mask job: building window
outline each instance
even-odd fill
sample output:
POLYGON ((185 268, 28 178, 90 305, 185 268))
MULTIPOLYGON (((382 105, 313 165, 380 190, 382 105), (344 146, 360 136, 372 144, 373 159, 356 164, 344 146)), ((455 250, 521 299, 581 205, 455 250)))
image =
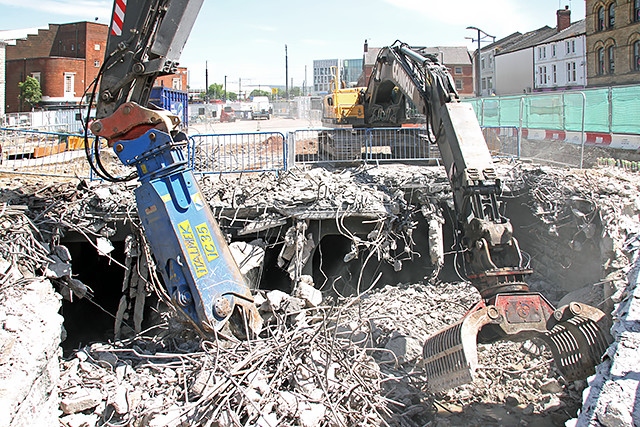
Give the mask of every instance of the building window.
POLYGON ((74 74, 72 73, 64 73, 64 98, 73 98, 74 96, 74 74))
POLYGON ((546 58, 546 47, 539 47, 539 59, 543 59, 546 58))
POLYGON ((539 84, 542 85, 545 83, 544 72, 544 67, 539 67, 538 70, 539 80, 539 84))
POLYGON ((570 52, 570 42, 568 41, 566 41, 566 54, 568 55, 570 52))
POLYGON ((576 44, 575 40, 572 40, 571 43, 571 53, 575 53, 576 50, 575 49, 576 44))
POLYGON ((485 78, 482 78, 482 90, 485 90, 487 85, 485 84, 487 83, 485 78))
POLYGON ((461 79, 457 79, 455 80, 456 90, 460 90, 459 91, 463 89, 463 81, 461 79))
POLYGON ((608 73, 610 74, 614 74, 615 67, 614 56, 614 46, 610 46, 608 49, 608 73))
POLYGON ((178 90, 182 90, 182 82, 181 78, 173 78, 172 81, 172 88, 178 90))
POLYGON ((556 44, 553 44, 552 47, 552 57, 556 57, 556 44))
POLYGON ((598 7, 596 26, 596 31, 603 31, 605 27, 604 28, 605 23, 604 22, 605 18, 604 7, 600 7, 599 9, 598 7))
POLYGON ((481 61, 481 68, 484 69, 485 69, 485 58, 482 58, 481 61))
POLYGON ((455 74, 457 74, 458 75, 463 74, 462 69, 462 67, 455 67, 454 70, 455 74))
POLYGON ((554 63, 554 65, 552 65, 552 81, 554 85, 557 84, 557 67, 554 63))
POLYGON ((636 22, 640 21, 640 0, 636 0, 634 1, 633 20, 636 22))
POLYGON ((74 44, 71 44, 70 46, 70 50, 73 51, 75 50, 75 48, 74 44))
POLYGON ((96 51, 100 51, 101 47, 100 44, 95 44, 94 46, 94 50, 96 51))
POLYGON ((100 61, 98 60, 94 60, 94 67, 99 68, 100 66, 100 61))
POLYGON ((493 93, 493 88, 492 79, 493 78, 489 77, 487 79, 487 87, 489 91, 489 93, 493 93))
POLYGON ((567 63, 567 82, 574 82, 577 80, 576 71, 576 63, 574 62, 571 62, 567 63))
MULTIPOLYGON (((634 60, 633 62, 635 71, 640 71, 640 40, 636 41, 635 41, 633 45, 634 49, 634 60)), ((636 4, 640 1, 640 0, 636 0, 636 4)))
POLYGON ((604 75, 605 69, 604 52, 604 48, 601 48, 597 50, 597 74, 600 75, 604 75))
POLYGON ((39 72, 32 72, 31 74, 31 78, 32 77, 38 81, 38 84, 42 85, 41 84, 41 73, 39 72))
POLYGON ((608 26, 609 28, 613 28, 615 23, 615 3, 611 3, 608 10, 608 26))

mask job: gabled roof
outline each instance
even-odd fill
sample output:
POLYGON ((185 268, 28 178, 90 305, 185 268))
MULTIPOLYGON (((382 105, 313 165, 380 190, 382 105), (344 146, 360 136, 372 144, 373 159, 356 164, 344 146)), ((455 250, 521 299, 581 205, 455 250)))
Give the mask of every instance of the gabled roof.
POLYGON ((567 38, 575 37, 577 36, 586 34, 586 21, 587 20, 583 19, 572 24, 568 27, 552 36, 540 42, 539 44, 544 44, 566 39, 567 38))
POLYGON ((522 35, 520 32, 515 32, 482 48, 481 51, 487 51, 494 50, 498 52, 505 49, 509 47, 521 39, 522 35))
POLYGON ((429 47, 421 48, 421 51, 426 54, 433 54, 440 58, 442 54, 442 60, 445 64, 470 65, 472 64, 470 56, 467 47, 463 46, 438 46, 434 47, 429 47))
POLYGON ((548 26, 544 26, 536 30, 523 34, 513 43, 508 47, 496 53, 496 56, 521 50, 529 48, 538 45, 542 41, 549 38, 555 34, 556 29, 548 26))

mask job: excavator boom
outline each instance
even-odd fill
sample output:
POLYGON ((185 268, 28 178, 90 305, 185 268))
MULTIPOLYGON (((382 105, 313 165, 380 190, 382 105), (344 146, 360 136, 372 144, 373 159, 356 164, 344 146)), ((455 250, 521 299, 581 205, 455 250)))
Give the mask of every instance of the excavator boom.
MULTIPOLYGON (((96 118, 89 126, 94 135, 105 138, 123 164, 135 167, 140 186, 135 190, 137 210, 148 242, 172 302, 201 333, 208 334, 221 329, 234 314, 240 316, 254 333, 260 331, 262 320, 253 301, 249 286, 235 262, 224 237, 198 185, 192 170, 188 167, 185 155, 187 136, 182 132, 180 118, 166 111, 147 107, 150 91, 157 76, 175 73, 181 52, 204 0, 147 0, 132 2, 115 0, 105 59, 99 74, 100 80, 96 106, 96 118)), ((95 171, 105 179, 115 181, 121 179, 113 177, 98 163, 95 171)))
POLYGON ((525 278, 533 272, 525 263, 509 219, 500 214, 501 183, 471 104, 461 103, 451 75, 435 55, 424 54, 421 50, 397 42, 380 50, 364 95, 365 123, 370 126, 398 126, 406 121, 406 105, 409 100, 426 118, 427 126, 433 142, 437 143, 452 191, 456 216, 456 236, 464 263, 463 270, 471 284, 479 290, 482 299, 458 322, 428 338, 424 346, 424 363, 431 391, 444 390, 472 381, 477 365, 477 343, 489 343, 500 339, 517 340, 539 337, 549 346, 559 370, 569 380, 585 378, 593 372, 610 340, 604 312, 584 304, 573 303, 556 309, 540 293, 530 292, 525 278))

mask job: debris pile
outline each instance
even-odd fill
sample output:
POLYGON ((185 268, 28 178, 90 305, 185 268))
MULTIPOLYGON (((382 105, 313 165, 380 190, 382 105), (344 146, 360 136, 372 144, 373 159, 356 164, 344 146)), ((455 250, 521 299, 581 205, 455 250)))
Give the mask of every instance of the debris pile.
MULTIPOLYGON (((160 313, 162 320, 135 335, 84 346, 60 362, 59 400, 60 424, 72 427, 89 425, 173 426, 374 425, 526 425, 538 423, 561 425, 578 414, 586 381, 566 382, 555 369, 550 355, 537 340, 520 343, 503 342, 478 346, 480 368, 473 382, 445 393, 431 394, 421 364, 423 338, 459 319, 480 296, 465 280, 443 281, 427 275, 421 281, 377 280, 354 287, 354 294, 320 292, 322 285, 305 276, 298 264, 306 258, 281 251, 282 266, 292 278, 292 292, 257 290, 256 301, 266 325, 261 335, 240 341, 226 331, 204 338, 196 335, 171 309, 160 313)), ((416 243, 415 224, 417 216, 443 224, 443 208, 452 201, 442 168, 401 166, 355 168, 334 172, 323 169, 293 170, 280 175, 259 174, 202 178, 201 188, 229 234, 240 236, 274 228, 283 247, 305 248, 305 220, 329 220, 354 243, 354 257, 365 250, 395 267, 411 268, 403 261, 420 256, 433 259, 428 249, 416 243), (346 220, 351 217, 372 225, 366 237, 351 232, 346 220)), ((532 223, 520 225, 515 234, 531 254, 537 284, 556 303, 563 295, 552 275, 564 269, 567 276, 583 262, 604 266, 592 281, 574 280, 572 289, 599 305, 629 301, 624 274, 630 267, 631 242, 639 230, 639 178, 633 173, 604 168, 585 171, 564 170, 520 164, 502 164, 508 196, 527 206, 532 223)), ((109 255, 107 241, 116 235, 115 222, 125 222, 143 245, 129 254, 133 258, 147 251, 138 225, 130 186, 84 182, 43 184, 32 180, 6 185, 3 195, 1 251, 5 260, 0 293, 23 292, 33 283, 49 283, 7 275, 14 267, 39 279, 46 274, 60 292, 74 278, 61 243, 67 232, 84 236, 100 256, 109 255)), ((135 264, 150 269, 137 283, 158 281, 152 262, 135 264)), ((38 301, 32 308, 21 309, 21 320, 37 322, 38 301)), ((12 329, 11 309, 2 306, 3 333, 12 329)), ((449 258, 452 252, 434 256, 449 258)), ((132 269, 128 260, 121 265, 132 269)))
POLYGON ((46 245, 42 243, 38 230, 26 215, 28 206, 10 203, 5 199, 0 202, 0 302, 0 408, 0 425, 47 425, 57 417, 58 406, 60 341, 63 320, 59 313, 60 297, 45 278, 35 274, 50 262, 46 245))

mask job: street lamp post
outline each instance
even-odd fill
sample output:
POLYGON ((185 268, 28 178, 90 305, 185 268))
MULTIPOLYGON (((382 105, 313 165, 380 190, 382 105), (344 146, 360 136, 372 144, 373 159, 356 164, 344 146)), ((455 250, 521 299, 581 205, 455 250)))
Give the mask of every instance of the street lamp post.
POLYGON ((471 38, 472 42, 477 42, 476 68, 477 83, 476 86, 476 93, 478 97, 482 97, 481 76, 481 42, 486 38, 491 38, 493 43, 495 40, 495 36, 490 35, 478 28, 473 26, 469 26, 465 28, 477 31, 477 39, 471 38))

